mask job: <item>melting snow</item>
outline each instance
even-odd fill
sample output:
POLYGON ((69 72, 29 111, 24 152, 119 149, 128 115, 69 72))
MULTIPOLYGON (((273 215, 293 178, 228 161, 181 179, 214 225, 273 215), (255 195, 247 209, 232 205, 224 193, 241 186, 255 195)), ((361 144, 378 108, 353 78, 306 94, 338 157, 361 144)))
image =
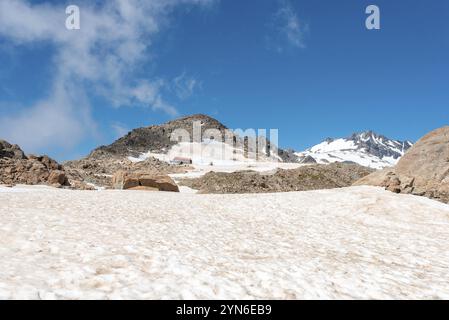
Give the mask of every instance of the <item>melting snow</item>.
POLYGON ((21 188, 22 192, 0 192, 0 299, 165 299, 322 299, 449 298, 449 206, 428 199, 391 193, 373 187, 354 187, 345 189, 262 195, 208 195, 114 191, 87 192, 37 188, 21 188))

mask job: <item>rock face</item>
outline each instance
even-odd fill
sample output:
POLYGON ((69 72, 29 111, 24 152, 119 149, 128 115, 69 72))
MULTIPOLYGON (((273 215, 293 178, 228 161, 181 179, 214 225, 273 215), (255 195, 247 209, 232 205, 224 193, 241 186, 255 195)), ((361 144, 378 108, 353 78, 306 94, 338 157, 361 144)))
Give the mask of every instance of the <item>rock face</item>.
POLYGON ((179 192, 179 189, 175 182, 167 175, 154 175, 142 172, 140 173, 131 173, 124 171, 119 171, 115 173, 112 179, 112 184, 114 189, 125 190, 139 190, 158 191, 175 192, 179 192))
POLYGON ((449 204, 449 127, 443 127, 428 134, 421 139, 405 154, 394 168, 388 169, 374 173, 356 182, 356 185, 371 185, 384 187, 392 192, 419 195, 432 198, 449 204))
POLYGON ((21 149, 16 145, 12 145, 4 141, 0 141, 0 183, 9 185, 18 184, 27 184, 31 185, 42 184, 46 184, 59 187, 64 186, 70 186, 69 182, 62 166, 52 159, 47 156, 37 156, 31 155, 27 157, 21 149))
POLYGON ((194 179, 184 179, 179 182, 180 185, 184 185, 197 190, 201 193, 214 193, 218 194, 229 193, 269 193, 280 192, 301 191, 347 187, 361 178, 373 172, 373 169, 368 168, 353 164, 334 163, 329 165, 312 165, 304 166, 291 170, 278 169, 275 173, 265 174, 252 171, 242 171, 231 173, 221 173, 211 172, 202 177, 194 179))

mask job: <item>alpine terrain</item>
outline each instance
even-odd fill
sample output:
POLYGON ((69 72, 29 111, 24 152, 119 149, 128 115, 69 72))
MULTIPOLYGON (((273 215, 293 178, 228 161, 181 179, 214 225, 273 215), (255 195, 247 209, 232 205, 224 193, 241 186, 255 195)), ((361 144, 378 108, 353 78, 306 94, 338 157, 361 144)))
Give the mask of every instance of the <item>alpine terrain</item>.
POLYGON ((324 164, 336 162, 351 162, 376 169, 394 166, 405 153, 408 149, 412 147, 413 143, 409 141, 402 141, 390 139, 382 135, 377 134, 372 131, 364 131, 366 132, 356 133, 347 138, 334 139, 329 138, 319 144, 312 147, 302 152, 296 153, 302 163, 317 163, 324 164))

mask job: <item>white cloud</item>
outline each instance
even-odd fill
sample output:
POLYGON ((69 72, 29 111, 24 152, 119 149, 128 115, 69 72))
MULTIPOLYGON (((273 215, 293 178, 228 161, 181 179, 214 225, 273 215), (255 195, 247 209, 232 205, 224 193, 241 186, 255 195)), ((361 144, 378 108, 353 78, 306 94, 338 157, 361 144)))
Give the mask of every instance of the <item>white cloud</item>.
POLYGON ((184 73, 174 79, 173 82, 174 89, 179 99, 184 100, 192 96, 193 95, 195 90, 202 87, 202 83, 193 77, 187 76, 185 72, 184 73))
POLYGON ((53 46, 55 50, 53 61, 55 68, 53 91, 47 99, 28 107, 24 113, 0 121, 0 136, 8 138, 15 143, 37 147, 46 143, 66 145, 65 136, 71 137, 70 142, 76 143, 94 129, 94 123, 90 115, 89 104, 86 98, 88 92, 94 92, 102 95, 115 106, 138 105, 145 106, 173 115, 177 114, 177 109, 164 100, 162 94, 164 83, 156 79, 134 79, 133 74, 151 55, 152 38, 168 24, 170 12, 178 5, 209 5, 216 0, 107 0, 100 5, 87 1, 79 2, 81 13, 81 30, 66 30, 65 25, 65 6, 52 4, 41 4, 33 5, 31 1, 23 0, 0 0, 0 36, 20 46, 38 42, 46 43, 53 46), (37 122, 53 124, 44 128, 37 122), (26 120, 27 126, 14 127, 26 120), (79 95, 85 100, 80 108, 79 95), (26 114, 36 115, 35 120, 26 114), (78 96, 73 97, 73 92, 77 92, 78 96), (58 126, 55 121, 62 124, 58 126))
POLYGON ((83 92, 73 88, 67 89, 63 81, 56 82, 51 96, 38 102, 34 105, 10 116, 0 118, 0 136, 5 139, 14 143, 18 143, 27 153, 37 153, 40 149, 53 146, 62 146, 66 149, 73 147, 83 138, 90 134, 92 136, 96 135, 96 126, 91 116, 89 103, 83 92))
POLYGON ((279 1, 280 5, 279 8, 272 17, 271 26, 273 33, 268 38, 270 46, 281 52, 283 51, 285 46, 288 45, 297 48, 305 48, 305 36, 308 31, 308 25, 300 20, 297 13, 289 0, 279 1))

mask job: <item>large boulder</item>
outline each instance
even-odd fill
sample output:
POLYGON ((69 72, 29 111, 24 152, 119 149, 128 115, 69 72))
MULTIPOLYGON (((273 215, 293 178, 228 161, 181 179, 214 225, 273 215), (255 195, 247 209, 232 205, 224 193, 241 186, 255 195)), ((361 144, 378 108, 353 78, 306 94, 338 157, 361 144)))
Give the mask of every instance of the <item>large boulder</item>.
POLYGON ((175 192, 179 192, 179 189, 175 182, 167 175, 156 175, 143 172, 134 172, 132 173, 125 171, 120 170, 113 175, 112 182, 112 186, 114 189, 125 190, 143 190, 160 191, 175 192))
POLYGON ((66 185, 68 184, 68 180, 64 171, 58 170, 53 170, 55 171, 51 171, 49 176, 47 180, 49 184, 54 185, 66 185))
POLYGON ((370 185, 383 187, 393 192, 418 195, 436 199, 449 204, 449 126, 447 126, 433 131, 422 138, 404 155, 395 167, 374 173, 356 182, 355 185, 370 185))

